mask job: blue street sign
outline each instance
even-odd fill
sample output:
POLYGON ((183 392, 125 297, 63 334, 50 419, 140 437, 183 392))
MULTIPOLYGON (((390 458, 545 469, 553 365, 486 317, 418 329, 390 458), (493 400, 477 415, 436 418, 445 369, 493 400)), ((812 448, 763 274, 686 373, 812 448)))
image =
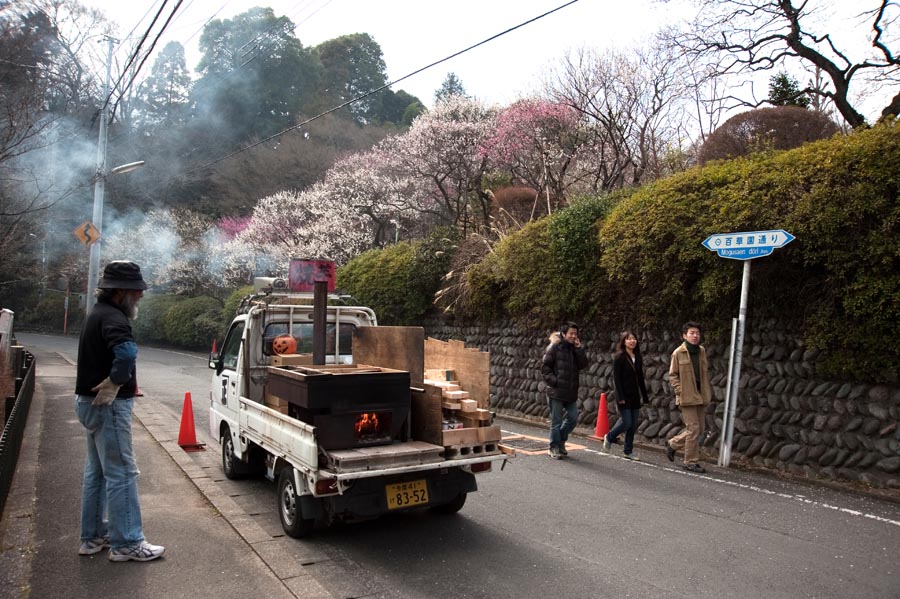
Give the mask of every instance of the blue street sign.
POLYGON ((708 249, 717 252, 720 257, 741 260, 749 260, 769 255, 776 249, 785 245, 796 238, 785 230, 770 230, 768 231, 744 232, 717 234, 711 235, 701 243, 708 249))

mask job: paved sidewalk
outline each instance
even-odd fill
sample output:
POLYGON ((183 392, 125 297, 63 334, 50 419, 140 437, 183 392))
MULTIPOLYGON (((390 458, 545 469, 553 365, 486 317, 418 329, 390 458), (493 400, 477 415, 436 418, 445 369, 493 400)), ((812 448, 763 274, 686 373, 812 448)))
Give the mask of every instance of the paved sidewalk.
POLYGON ((263 597, 270 599, 302 597, 311 599, 332 597, 314 578, 303 572, 303 564, 322 558, 318 555, 299 555, 313 550, 284 537, 274 538, 242 511, 215 481, 222 476, 215 450, 190 456, 177 445, 179 421, 149 397, 138 397, 135 403, 134 446, 141 474, 139 484, 144 530, 149 542, 166 546, 165 556, 149 563, 110 563, 103 552, 91 557, 78 556, 81 483, 85 452, 84 432, 74 413, 74 365, 58 353, 34 351, 37 362, 37 383, 17 470, 0 526, 0 599, 19 597, 47 598, 154 597, 197 599, 204 597, 230 598, 263 597))

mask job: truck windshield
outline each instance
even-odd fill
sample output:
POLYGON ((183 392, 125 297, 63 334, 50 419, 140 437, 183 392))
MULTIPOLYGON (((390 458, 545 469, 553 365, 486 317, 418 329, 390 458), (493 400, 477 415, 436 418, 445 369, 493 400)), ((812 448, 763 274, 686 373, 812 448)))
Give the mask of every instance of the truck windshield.
MULTIPOLYGON (((287 322, 271 322, 265 328, 263 339, 263 350, 265 355, 270 356, 278 353, 273 348, 273 340, 277 337, 290 334, 296 343, 296 349, 294 353, 312 353, 313 349, 313 323, 294 323, 289 334, 287 322)), ((352 338, 355 325, 350 323, 340 323, 339 333, 336 340, 336 328, 335 323, 328 323, 326 327, 326 356, 335 356, 339 350, 340 361, 352 361, 352 338)))

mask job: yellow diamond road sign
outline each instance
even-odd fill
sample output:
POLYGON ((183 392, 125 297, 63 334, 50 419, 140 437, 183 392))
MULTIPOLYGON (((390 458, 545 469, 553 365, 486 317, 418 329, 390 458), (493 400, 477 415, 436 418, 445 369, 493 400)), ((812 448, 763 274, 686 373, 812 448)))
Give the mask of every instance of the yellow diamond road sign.
POLYGON ((83 245, 89 246, 99 240, 100 236, 99 230, 95 227, 91 221, 86 221, 78 226, 73 232, 76 237, 80 240, 83 245))

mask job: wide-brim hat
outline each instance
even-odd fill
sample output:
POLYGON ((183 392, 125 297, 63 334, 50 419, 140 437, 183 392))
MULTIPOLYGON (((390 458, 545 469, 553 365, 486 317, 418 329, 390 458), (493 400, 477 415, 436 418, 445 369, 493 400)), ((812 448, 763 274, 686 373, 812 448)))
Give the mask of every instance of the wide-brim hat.
POLYGON ((140 268, 136 263, 128 261, 113 261, 106 266, 97 287, 101 289, 124 289, 145 290, 149 287, 144 280, 141 273, 140 268))

